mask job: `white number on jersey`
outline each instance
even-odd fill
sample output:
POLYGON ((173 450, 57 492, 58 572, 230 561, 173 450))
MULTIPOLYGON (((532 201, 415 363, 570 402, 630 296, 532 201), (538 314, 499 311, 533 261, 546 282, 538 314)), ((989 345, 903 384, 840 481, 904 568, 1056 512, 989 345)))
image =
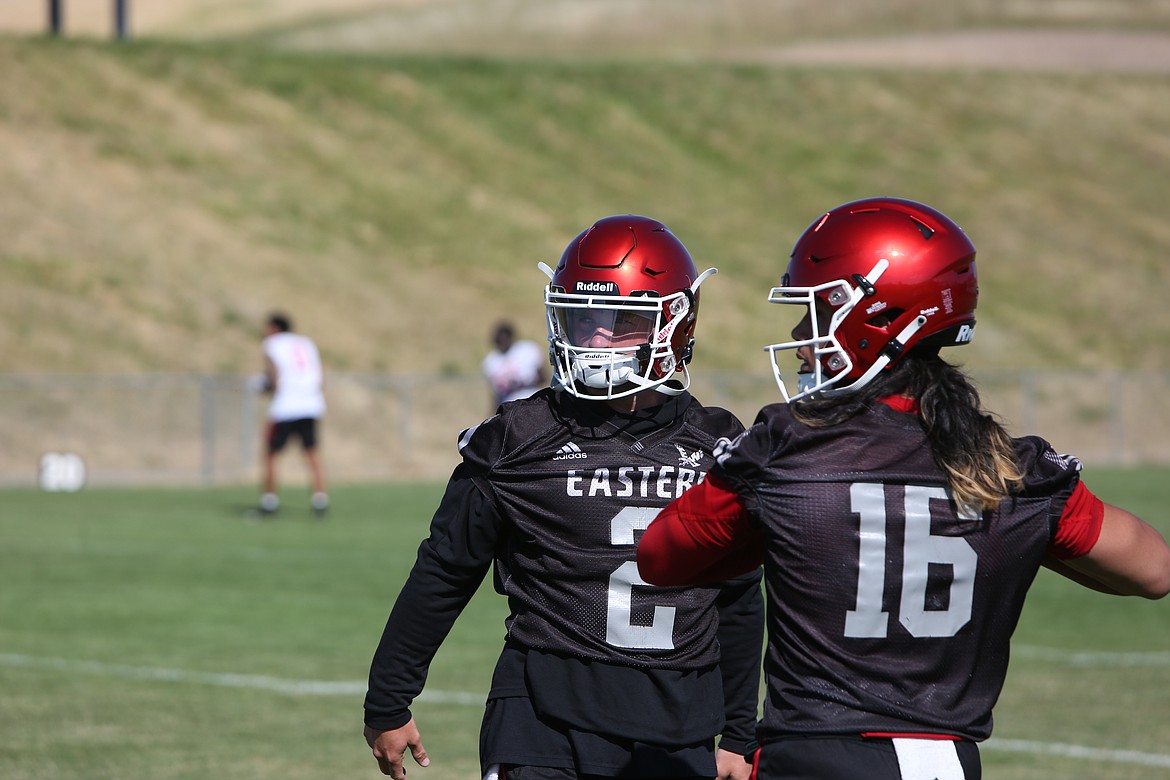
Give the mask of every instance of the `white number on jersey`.
MULTIPOLYGON (((959 537, 939 536, 930 534, 930 502, 934 500, 949 501, 948 495, 943 488, 906 485, 903 502, 905 529, 899 621, 913 637, 945 637, 955 635, 971 618, 977 554, 967 541, 959 537), (928 574, 931 564, 948 565, 953 571, 947 610, 926 610, 928 574)), ((885 488, 882 484, 854 483, 850 489, 852 511, 859 516, 860 536, 856 606, 846 614, 844 636, 863 638, 882 638, 887 636, 889 613, 881 610, 886 574, 886 509, 885 488)), ((960 510, 960 519, 977 519, 979 515, 960 510)))
MULTIPOLYGON (((633 625, 632 620, 632 599, 634 586, 650 586, 639 577, 636 561, 631 560, 622 564, 610 575, 608 589, 607 626, 606 642, 612 646, 633 649, 674 649, 673 634, 676 608, 667 606, 655 606, 651 625, 633 625)), ((636 531, 646 529, 660 510, 649 507, 625 507, 611 519, 611 543, 616 546, 634 545, 636 531)))

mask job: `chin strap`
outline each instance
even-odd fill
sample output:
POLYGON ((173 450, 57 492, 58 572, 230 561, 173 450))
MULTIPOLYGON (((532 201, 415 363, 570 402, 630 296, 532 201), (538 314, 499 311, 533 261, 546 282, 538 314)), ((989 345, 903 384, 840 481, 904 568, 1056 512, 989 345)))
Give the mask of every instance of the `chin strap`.
POLYGON ((681 381, 672 377, 652 388, 666 395, 673 396, 677 396, 687 391, 690 385, 690 378, 689 371, 685 364, 681 364, 681 372, 683 376, 681 381))
POLYGON ((893 339, 882 349, 880 355, 870 368, 860 377, 848 385, 840 388, 828 388, 824 391, 825 395, 831 395, 854 391, 865 386, 901 354, 906 344, 927 322, 926 316, 920 314, 911 322, 893 339))

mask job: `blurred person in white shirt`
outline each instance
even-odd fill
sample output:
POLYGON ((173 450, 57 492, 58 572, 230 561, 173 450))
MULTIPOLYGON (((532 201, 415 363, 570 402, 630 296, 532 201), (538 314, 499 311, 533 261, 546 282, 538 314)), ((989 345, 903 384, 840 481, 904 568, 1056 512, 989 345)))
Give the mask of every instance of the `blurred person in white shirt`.
POLYGON ((318 423, 326 408, 323 392, 323 371, 318 349, 312 339, 293 331, 289 317, 281 313, 273 313, 267 319, 262 344, 265 366, 261 389, 271 394, 264 436, 264 460, 260 508, 261 514, 272 515, 279 509, 280 503, 277 487, 276 459, 292 437, 299 439, 309 471, 312 486, 311 507, 317 518, 324 518, 329 502, 318 446, 318 423))
POLYGON ((549 384, 546 369, 549 363, 547 349, 530 340, 517 340, 513 325, 505 321, 498 324, 493 331, 492 340, 494 348, 482 361, 482 371, 493 391, 495 404, 492 411, 502 403, 527 397, 549 384))

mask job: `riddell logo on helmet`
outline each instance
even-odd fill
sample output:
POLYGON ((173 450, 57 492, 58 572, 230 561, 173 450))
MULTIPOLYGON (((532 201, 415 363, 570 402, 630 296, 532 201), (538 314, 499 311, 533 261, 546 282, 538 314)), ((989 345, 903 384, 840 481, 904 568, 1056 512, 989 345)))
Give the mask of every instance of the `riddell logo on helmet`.
POLYGON ((971 341, 973 337, 975 329, 975 325, 962 325, 959 329, 955 341, 957 343, 966 343, 971 341))
POLYGON ((619 290, 615 282, 609 281, 576 281, 574 288, 574 292, 579 293, 589 293, 618 294, 619 290))

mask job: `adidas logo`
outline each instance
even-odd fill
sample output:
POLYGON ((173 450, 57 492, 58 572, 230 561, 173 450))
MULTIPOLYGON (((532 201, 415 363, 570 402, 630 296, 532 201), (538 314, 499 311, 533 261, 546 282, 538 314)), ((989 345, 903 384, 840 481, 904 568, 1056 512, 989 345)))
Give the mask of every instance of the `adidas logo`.
POLYGON ((581 450, 574 442, 570 442, 560 448, 557 453, 551 460, 583 459, 588 457, 586 453, 581 450))

